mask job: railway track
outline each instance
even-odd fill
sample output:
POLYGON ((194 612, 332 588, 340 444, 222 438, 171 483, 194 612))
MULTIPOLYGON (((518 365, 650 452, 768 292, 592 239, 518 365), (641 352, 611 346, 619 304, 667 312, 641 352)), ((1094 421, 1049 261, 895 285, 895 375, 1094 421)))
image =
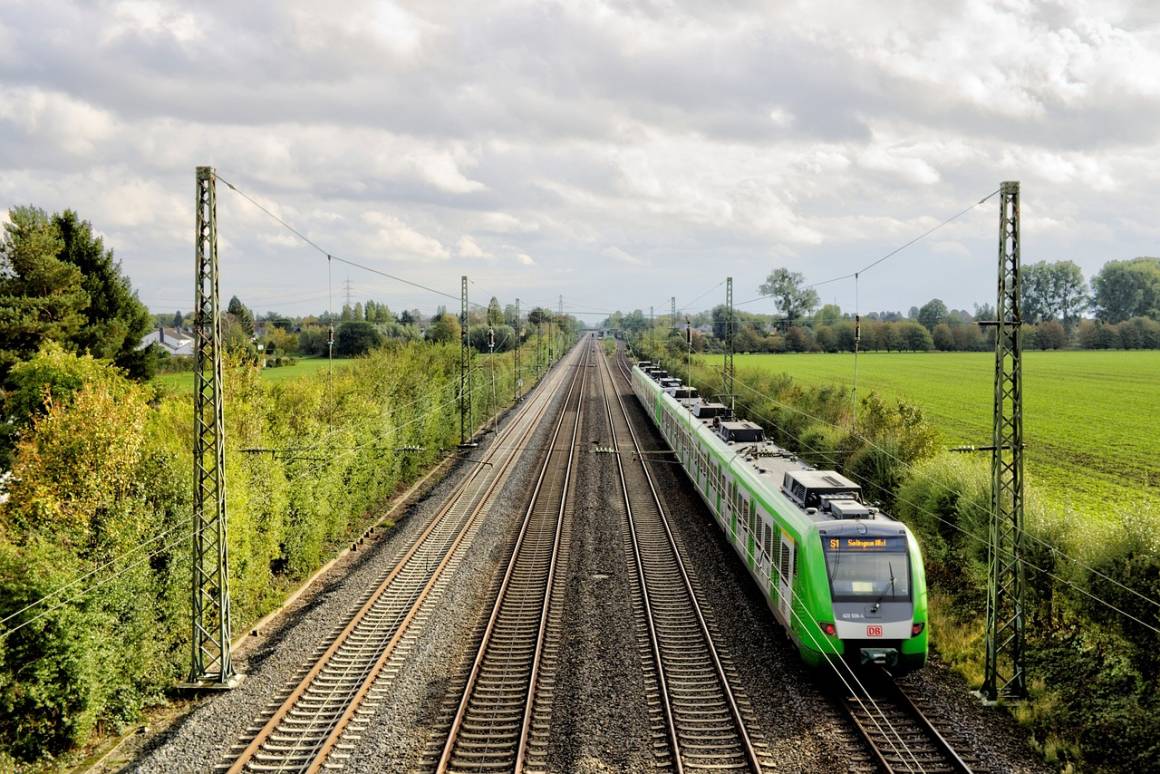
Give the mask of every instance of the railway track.
POLYGON ((647 681, 655 687, 650 708, 654 733, 653 747, 659 766, 677 771, 761 771, 767 761, 767 746, 750 732, 752 709, 740 688, 741 683, 726 654, 716 647, 717 634, 710 614, 704 610, 668 522, 622 396, 605 358, 599 357, 606 420, 617 451, 615 455, 627 524, 629 557, 635 576, 633 602, 638 629, 645 634, 641 646, 647 681), (625 465, 625 451, 635 460, 625 465))
POLYGON ((413 648, 418 633, 445 588, 495 495, 500 491, 514 463, 551 404, 555 392, 571 368, 561 368, 550 374, 488 447, 480 463, 458 483, 424 529, 368 593, 346 624, 334 633, 284 691, 279 702, 272 703, 216 769, 232 774, 245 771, 311 772, 341 766, 380 701, 386 687, 413 648))
POLYGON ((863 675, 861 683, 866 692, 841 690, 841 706, 869 747, 875 767, 886 772, 944 772, 962 774, 978 770, 972 761, 963 758, 889 673, 881 669, 875 669, 863 675))
POLYGON ((558 582, 557 567, 566 566, 572 473, 581 421, 581 404, 586 384, 590 349, 588 345, 570 386, 498 592, 462 689, 435 767, 437 771, 515 771, 546 766, 548 720, 554 689, 554 666, 560 641, 563 582, 558 582))

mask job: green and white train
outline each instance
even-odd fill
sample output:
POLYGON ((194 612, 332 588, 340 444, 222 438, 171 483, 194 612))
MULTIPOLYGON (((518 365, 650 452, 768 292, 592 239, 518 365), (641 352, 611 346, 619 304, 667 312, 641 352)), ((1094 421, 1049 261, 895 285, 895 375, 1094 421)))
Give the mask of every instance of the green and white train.
POLYGON ((927 600, 924 569, 919 546, 906 526, 864 503, 860 486, 834 471, 816 470, 787 451, 765 441, 758 424, 733 418, 725 405, 705 401, 649 362, 640 362, 630 371, 633 390, 659 429, 761 591, 778 622, 783 626, 807 663, 817 665, 836 657, 855 665, 882 664, 898 674, 924 666, 928 651, 927 600))

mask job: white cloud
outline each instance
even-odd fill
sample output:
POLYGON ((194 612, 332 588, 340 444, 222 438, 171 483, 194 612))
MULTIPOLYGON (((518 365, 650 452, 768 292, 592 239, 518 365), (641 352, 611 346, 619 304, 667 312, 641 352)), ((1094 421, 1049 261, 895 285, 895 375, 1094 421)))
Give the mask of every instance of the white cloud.
POLYGON ((192 43, 202 40, 203 32, 196 18, 192 13, 181 10, 168 3, 142 0, 122 0, 113 4, 109 24, 102 37, 104 43, 108 44, 128 35, 141 35, 154 38, 169 37, 183 44, 192 43))
POLYGON ((622 249, 616 246, 611 246, 602 250, 602 254, 618 262, 633 266, 641 266, 646 265, 646 262, 622 249))
POLYGON ((13 88, 0 84, 0 122, 7 122, 17 127, 29 141, 55 145, 73 156, 92 156, 99 146, 111 140, 120 128, 114 116, 109 112, 63 93, 35 88, 13 88))
POLYGON ((458 256, 465 258, 489 258, 494 257, 492 253, 483 249, 470 235, 463 235, 458 241, 456 247, 456 252, 458 256))
MULTIPOLYGON (((754 290, 774 262, 822 279, 862 266, 1012 179, 1023 181, 1026 259, 1071 257, 1090 274, 1109 258, 1137 255, 1154 235, 1154 181, 1160 173, 1160 29, 1139 2, 994 0, 949 4, 901 0, 891 15, 863 3, 625 4, 601 0, 544 9, 519 0, 475 12, 454 4, 352 1, 340 13, 303 0, 254 5, 119 1, 102 5, 43 0, 0 10, 0 208, 30 202, 50 209, 75 208, 105 234, 146 299, 187 293, 193 217, 193 166, 206 164, 338 256, 398 261, 391 270, 454 294, 465 271, 490 296, 552 297, 562 289, 628 309, 649 303, 641 284, 615 280, 644 265, 666 268, 647 290, 689 298, 731 273, 741 294, 754 290)), ((869 274, 861 287, 865 303, 901 309, 935 295, 960 308, 993 295, 994 210, 989 202, 869 274)), ((225 282, 256 298, 274 275, 289 289, 317 287, 321 270, 317 253, 222 185, 218 190, 225 282)), ((394 306, 430 308, 444 299, 386 282, 380 292, 394 306)))
POLYGON ((362 220, 374 228, 375 232, 369 244, 370 249, 385 258, 390 259, 401 257, 415 257, 423 259, 446 260, 449 256, 449 252, 438 240, 423 234, 409 226, 397 217, 377 212, 367 212, 362 215, 362 220))

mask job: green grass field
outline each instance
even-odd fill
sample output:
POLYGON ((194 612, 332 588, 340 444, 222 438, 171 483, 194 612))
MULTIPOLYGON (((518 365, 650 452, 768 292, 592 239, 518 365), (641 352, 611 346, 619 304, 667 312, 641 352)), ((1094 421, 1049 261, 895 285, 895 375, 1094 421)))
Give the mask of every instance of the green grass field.
MULTIPOLYGON (((273 382, 277 382, 316 374, 325 370, 329 362, 327 358, 300 358, 295 365, 263 369, 262 374, 263 378, 273 382)), ((153 381, 160 386, 178 392, 191 392, 193 388, 193 374, 188 372, 159 374, 153 381)), ((349 361, 344 359, 334 359, 334 368, 342 367, 349 361)))
MULTIPOLYGON (((1160 351, 1033 351, 1024 354, 1024 430, 1027 447, 1026 470, 1029 478, 1056 507, 1070 507, 1092 516, 1139 500, 1154 505, 1160 498, 1160 351)), ((858 357, 858 393, 874 391, 884 398, 904 400, 920 407, 941 433, 947 446, 990 443, 994 363, 993 353, 867 353, 858 357)), ((849 354, 789 354, 781 355, 737 355, 736 364, 739 380, 747 370, 760 369, 784 372, 805 383, 853 383, 853 356, 849 354)))

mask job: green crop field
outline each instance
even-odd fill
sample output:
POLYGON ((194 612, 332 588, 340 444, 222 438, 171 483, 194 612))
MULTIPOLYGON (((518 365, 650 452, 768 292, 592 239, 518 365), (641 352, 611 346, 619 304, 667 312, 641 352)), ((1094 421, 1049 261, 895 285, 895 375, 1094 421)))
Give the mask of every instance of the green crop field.
MULTIPOLYGON (((329 362, 327 358, 300 358, 295 365, 263 369, 262 374, 263 378, 275 382, 317 374, 325 371, 329 362)), ((159 374, 154 380, 154 383, 177 392, 191 392, 193 388, 193 374, 189 372, 159 374)), ((342 359, 334 359, 334 367, 339 368, 349 361, 342 359)))
MULTIPOLYGON (((1027 447, 1026 468, 1029 480, 1057 507, 1070 507, 1092 516, 1129 505, 1156 505, 1160 494, 1160 351, 1033 351, 1024 354, 1024 430, 1027 447)), ((990 444, 994 356, 990 353, 867 353, 858 357, 858 393, 874 391, 884 398, 904 400, 920 407, 929 420, 940 430, 947 445, 990 444)), ((748 369, 782 371, 805 383, 853 383, 853 356, 849 354, 789 354, 781 355, 740 355, 735 359, 739 380, 748 369)))

